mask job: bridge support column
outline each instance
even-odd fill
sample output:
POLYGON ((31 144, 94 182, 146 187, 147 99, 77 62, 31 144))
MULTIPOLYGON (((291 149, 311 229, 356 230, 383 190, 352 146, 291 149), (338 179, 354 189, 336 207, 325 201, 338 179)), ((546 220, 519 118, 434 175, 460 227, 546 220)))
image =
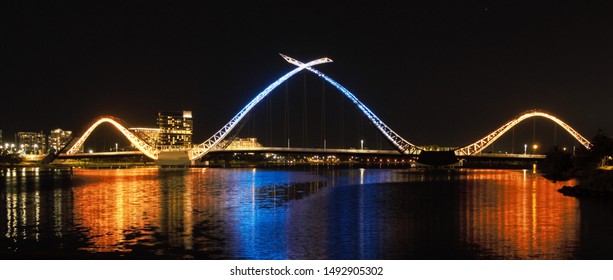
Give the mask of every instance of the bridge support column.
POLYGON ((161 151, 158 156, 158 159, 156 160, 156 164, 162 166, 181 166, 192 165, 193 161, 190 160, 188 154, 186 150, 182 150, 180 151, 161 151))
POLYGON ((422 151, 419 155, 417 161, 419 163, 428 165, 439 166, 455 164, 459 161, 455 154, 453 150, 449 151, 422 151))

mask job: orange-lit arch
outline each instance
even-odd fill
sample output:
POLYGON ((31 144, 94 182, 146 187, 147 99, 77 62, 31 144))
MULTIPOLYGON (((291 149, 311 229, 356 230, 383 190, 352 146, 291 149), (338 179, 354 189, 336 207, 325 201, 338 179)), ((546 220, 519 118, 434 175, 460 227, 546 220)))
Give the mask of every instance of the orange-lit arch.
POLYGON ((117 121, 111 117, 102 117, 92 124, 82 136, 67 150, 66 155, 72 155, 77 153, 84 143, 85 141, 98 126, 103 123, 110 123, 128 139, 133 145, 147 156, 152 159, 157 160, 159 152, 156 148, 151 146, 139 137, 131 132, 117 121))
POLYGON ((508 122, 493 132, 474 143, 455 151, 455 154, 459 156, 464 155, 471 155, 476 154, 482 151, 514 126, 523 121, 529 118, 536 117, 544 117, 554 122, 562 127, 579 142, 588 149, 593 145, 584 137, 564 122, 552 115, 538 110, 534 110, 525 113, 518 117, 508 122))

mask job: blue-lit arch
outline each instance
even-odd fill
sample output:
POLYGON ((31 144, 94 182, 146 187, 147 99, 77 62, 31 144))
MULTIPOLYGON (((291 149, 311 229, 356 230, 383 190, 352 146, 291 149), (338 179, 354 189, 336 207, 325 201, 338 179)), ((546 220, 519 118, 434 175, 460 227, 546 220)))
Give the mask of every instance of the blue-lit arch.
MULTIPOLYGON (((358 107, 361 111, 375 126, 400 153, 405 154, 416 155, 420 153, 422 149, 406 140, 399 135, 388 126, 380 119, 364 104, 353 94, 347 89, 333 79, 317 70, 307 65, 306 69, 314 73, 338 89, 358 107)), ((306 65, 294 59, 290 60, 286 58, 287 61, 295 65, 299 66, 306 65)))
MULTIPOLYGON (((292 76, 306 68, 319 64, 332 62, 332 60, 328 58, 322 58, 300 65, 297 68, 289 72, 271 84, 261 92, 242 109, 224 126, 212 136, 204 142, 189 150, 188 153, 189 159, 193 161, 198 159, 205 155, 210 149, 214 147, 225 138, 236 125, 262 100, 277 87, 292 76)), ((292 58, 282 55, 288 61, 292 58)))

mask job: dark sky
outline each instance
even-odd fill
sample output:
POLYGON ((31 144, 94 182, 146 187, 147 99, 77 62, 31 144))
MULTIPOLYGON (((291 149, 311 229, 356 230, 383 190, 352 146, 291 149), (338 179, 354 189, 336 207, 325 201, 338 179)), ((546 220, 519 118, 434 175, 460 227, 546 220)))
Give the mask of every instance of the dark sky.
MULTIPOLYGON (((203 1, 196 5, 162 4, 143 1, 125 1, 114 4, 104 1, 84 5, 59 1, 18 1, 1 4, 0 42, 2 73, 1 84, 0 127, 6 135, 18 131, 47 131, 58 127, 77 131, 100 115, 113 115, 135 126, 155 127, 156 112, 188 109, 194 111, 195 142, 202 142, 227 122, 251 99, 268 85, 294 67, 280 58, 278 52, 306 62, 325 55, 335 62, 316 67, 349 89, 394 130, 413 143, 459 146, 473 142, 524 111, 540 108, 558 116, 590 139, 600 127, 609 135, 613 134, 613 6, 575 1, 449 1, 371 1, 367 4, 350 1, 278 1, 203 1)), ((290 90, 295 102, 293 112, 299 111, 305 78, 310 96, 321 95, 321 83, 312 75, 306 78, 301 74, 290 81, 290 90)), ((272 108, 274 118, 283 117, 283 101, 272 108)), ((310 120, 310 137, 319 136, 316 120, 310 120)), ((327 109, 327 120, 338 122, 333 109, 327 109)), ((309 116, 319 116, 318 106, 314 105, 309 116)), ((327 97, 340 94, 327 86, 327 97)), ((345 122, 358 121, 346 115, 345 122)), ((276 95, 284 96, 281 88, 276 95)))

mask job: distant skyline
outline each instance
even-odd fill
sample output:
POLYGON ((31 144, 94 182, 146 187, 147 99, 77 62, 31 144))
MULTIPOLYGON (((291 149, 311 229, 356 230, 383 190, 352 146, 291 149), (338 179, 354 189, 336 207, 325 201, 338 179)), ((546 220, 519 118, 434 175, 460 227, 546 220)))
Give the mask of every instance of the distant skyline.
MULTIPOLYGON (((457 4, 385 1, 366 4, 347 1, 326 2, 312 1, 298 5, 269 1, 250 3, 234 1, 208 1, 188 6, 133 1, 114 5, 103 3, 5 3, 1 28, 4 39, 1 45, 3 72, 1 86, 0 125, 6 141, 16 131, 47 131, 56 128, 78 131, 100 115, 113 115, 136 127, 154 127, 157 111, 192 110, 194 119, 194 143, 202 142, 225 124, 248 102, 269 84, 294 67, 279 57, 278 52, 305 61, 327 56, 335 62, 316 67, 348 88, 387 124, 406 139, 418 145, 464 145, 473 142, 524 111, 541 109, 556 115, 590 139, 600 129, 613 136, 613 119, 610 112, 613 101, 613 4, 596 4, 579 1, 560 3, 553 2, 479 1, 468 4, 457 4)), ((295 130, 301 122, 301 99, 305 76, 299 73, 288 86, 294 100, 291 119, 295 130)), ((317 108, 322 82, 307 72, 306 83, 311 107, 317 108)), ((283 119, 283 86, 273 94, 271 118, 283 119)), ((334 107, 325 112, 331 126, 338 126, 334 107)), ((338 92, 326 85, 326 100, 338 100, 338 92)), ((316 125, 322 112, 310 108, 311 126, 316 125)), ((321 136, 315 126, 309 130, 309 142, 316 142, 321 136)), ((540 131, 552 128, 549 122, 539 121, 540 131)), ((284 133, 278 129, 268 134, 278 137, 284 133)), ((558 136, 538 136, 550 138, 567 137, 559 130, 558 136)), ((345 140, 355 146, 355 138, 345 140)))

